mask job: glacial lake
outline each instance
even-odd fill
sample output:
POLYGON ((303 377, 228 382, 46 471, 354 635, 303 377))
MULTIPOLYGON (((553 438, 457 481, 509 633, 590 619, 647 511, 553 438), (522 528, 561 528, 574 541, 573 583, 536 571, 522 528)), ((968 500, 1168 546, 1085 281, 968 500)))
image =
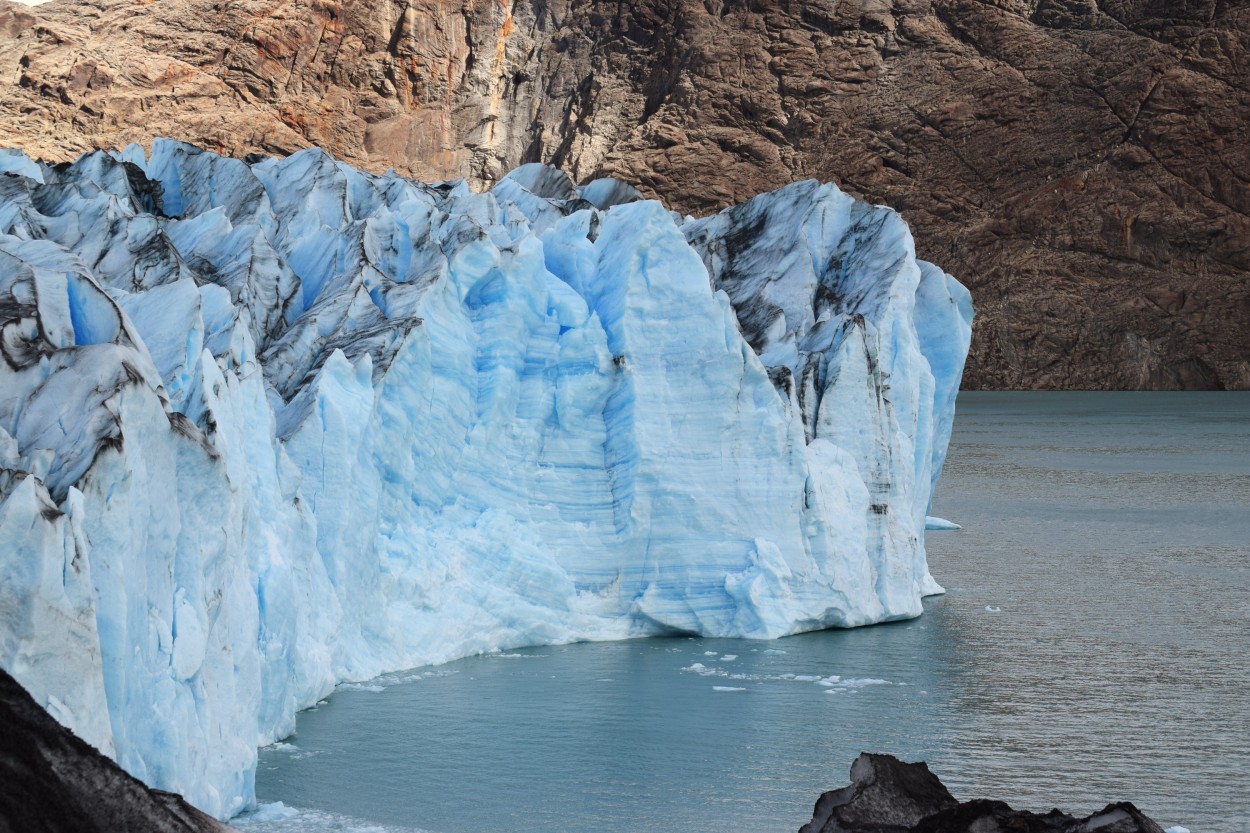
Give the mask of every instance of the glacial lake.
POLYGON ((301 809, 284 822, 242 822, 246 831, 432 831, 442 833, 791 833, 808 820, 819 793, 846 784, 849 764, 862 749, 926 760, 958 798, 991 797, 1041 812, 1055 806, 1084 815, 1114 800, 1131 800, 1164 826, 1183 825, 1196 833, 1250 832, 1250 394, 965 393, 960 398, 955 436, 932 512, 963 524, 963 531, 927 534, 931 570, 949 593, 929 600, 921 619, 857 630, 809 634, 771 642, 666 639, 525 649, 392 675, 365 686, 341 686, 327 702, 300 715, 296 737, 261 752, 256 788, 261 799, 301 809))

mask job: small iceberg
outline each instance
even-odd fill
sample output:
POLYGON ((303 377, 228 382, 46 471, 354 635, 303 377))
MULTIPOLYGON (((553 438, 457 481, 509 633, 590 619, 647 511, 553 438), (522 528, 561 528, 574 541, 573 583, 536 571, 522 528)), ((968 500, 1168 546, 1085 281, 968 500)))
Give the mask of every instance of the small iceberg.
POLYGON ((925 531, 952 531, 962 529, 961 525, 945 519, 933 516, 926 516, 925 523, 925 531))
POLYGON ((283 821, 299 816, 299 810, 285 805, 281 801, 272 803, 262 803, 250 815, 246 816, 246 821, 255 822, 272 822, 283 821))

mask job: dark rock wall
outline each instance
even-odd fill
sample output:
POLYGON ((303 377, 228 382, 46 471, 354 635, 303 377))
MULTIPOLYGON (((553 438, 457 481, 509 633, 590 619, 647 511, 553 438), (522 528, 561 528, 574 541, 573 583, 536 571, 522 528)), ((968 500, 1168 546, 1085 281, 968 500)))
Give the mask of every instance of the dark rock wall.
POLYGON ((522 161, 554 161, 580 180, 616 174, 685 212, 708 212, 793 180, 816 177, 900 210, 913 227, 919 253, 969 284, 980 312, 964 386, 994 388, 1250 388, 1250 4, 1225 0, 762 0, 195 0, 61 0, 30 10, 0 2, 0 67, 9 83, 0 90, 0 139, 55 159, 165 134, 221 151, 283 153, 316 143, 354 164, 432 179, 463 176, 486 185, 522 161))
POLYGON ((984 799, 958 802, 924 763, 907 763, 889 755, 862 753, 851 766, 851 785, 822 794, 815 806, 812 819, 798 833, 1093 833, 1165 833, 1159 826, 1129 802, 1109 804, 1101 811, 1080 820, 1057 809, 1044 814, 1014 810, 1004 802, 984 799))
POLYGON ((51 718, 7 672, 0 668, 0 833, 200 833, 230 833, 234 829, 219 823, 189 805, 179 796, 149 789, 51 718))

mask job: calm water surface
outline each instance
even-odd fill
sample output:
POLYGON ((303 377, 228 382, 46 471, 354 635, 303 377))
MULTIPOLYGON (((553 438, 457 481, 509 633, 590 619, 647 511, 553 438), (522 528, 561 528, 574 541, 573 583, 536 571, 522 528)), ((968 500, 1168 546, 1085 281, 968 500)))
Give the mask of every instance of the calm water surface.
POLYGON ((928 602, 921 620, 765 642, 675 639, 530 649, 387 677, 366 688, 341 687, 327 703, 302 715, 290 744, 262 750, 257 785, 259 797, 303 809, 293 820, 252 830, 424 829, 441 833, 676 833, 777 833, 798 830, 821 791, 845 784, 850 761, 863 749, 926 760, 959 798, 1000 797, 1019 807, 1089 812, 1112 800, 1131 799, 1164 825, 1183 824, 1196 833, 1248 833, 1250 821, 1250 396, 1239 394, 961 394, 954 441, 933 511, 965 525, 961 532, 928 534, 931 569, 950 592, 928 602))

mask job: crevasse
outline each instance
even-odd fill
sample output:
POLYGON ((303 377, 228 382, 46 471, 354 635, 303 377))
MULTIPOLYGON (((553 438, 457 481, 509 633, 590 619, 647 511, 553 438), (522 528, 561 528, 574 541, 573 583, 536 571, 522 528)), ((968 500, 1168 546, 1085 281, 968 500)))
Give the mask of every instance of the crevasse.
POLYGON ((919 615, 922 595, 941 592, 925 566, 924 517, 944 457, 972 319, 969 295, 950 275, 915 259, 910 233, 895 212, 853 200, 830 185, 801 182, 703 220, 678 217, 614 180, 576 188, 558 170, 522 166, 488 193, 358 172, 313 149, 283 159, 235 160, 157 139, 149 156, 136 147, 50 168, 13 151, 0 156, 0 661, 61 721, 153 786, 177 792, 222 819, 252 803, 256 748, 292 731, 296 711, 324 697, 337 682, 519 645, 674 633, 769 638, 822 627, 859 625, 919 615))

